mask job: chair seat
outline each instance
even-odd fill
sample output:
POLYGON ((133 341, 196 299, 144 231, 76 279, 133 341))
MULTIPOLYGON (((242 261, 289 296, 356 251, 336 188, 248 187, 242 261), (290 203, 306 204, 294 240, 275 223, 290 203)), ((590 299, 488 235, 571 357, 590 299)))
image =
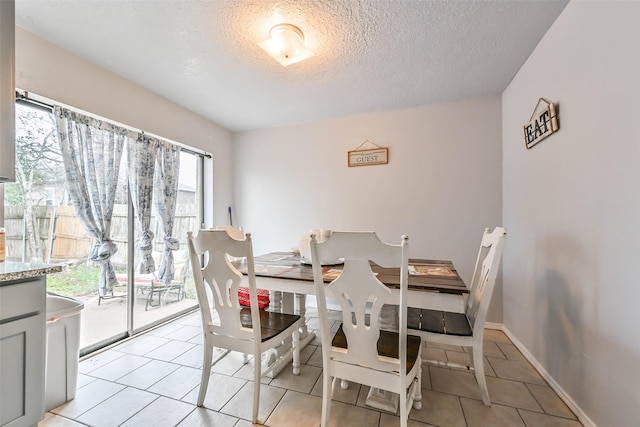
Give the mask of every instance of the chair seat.
MULTIPOLYGON (((261 329, 261 341, 263 342, 272 338, 288 328, 299 320, 302 316, 296 315, 267 311, 261 309, 259 310, 261 329)), ((240 309, 241 323, 244 328, 252 328, 251 309, 247 307, 240 309)))
POLYGON ((408 328, 423 331, 448 335, 465 336, 473 336, 473 331, 468 319, 464 313, 455 313, 442 311, 413 308, 408 308, 408 328))
MULTIPOLYGON (((398 359, 399 357, 399 334, 396 332, 380 330, 380 336, 377 343, 378 354, 381 356, 398 359)), ((421 337, 407 334, 407 372, 411 371, 417 360, 421 344, 421 337)), ((332 346, 347 349, 347 340, 341 324, 332 341, 332 346)))

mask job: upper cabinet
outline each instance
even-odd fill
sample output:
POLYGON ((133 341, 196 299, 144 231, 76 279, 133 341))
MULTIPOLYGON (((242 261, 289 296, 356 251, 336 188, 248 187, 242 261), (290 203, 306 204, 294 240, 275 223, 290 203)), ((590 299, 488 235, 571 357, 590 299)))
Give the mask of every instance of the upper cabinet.
POLYGON ((15 181, 15 0, 0 0, 0 182, 6 182, 15 181))

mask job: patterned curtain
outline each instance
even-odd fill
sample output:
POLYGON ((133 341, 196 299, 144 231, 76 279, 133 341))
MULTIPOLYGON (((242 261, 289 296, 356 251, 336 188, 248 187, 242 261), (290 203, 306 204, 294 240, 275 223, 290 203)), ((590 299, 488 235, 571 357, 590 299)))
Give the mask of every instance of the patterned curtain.
POLYGON ((117 245, 110 239, 111 231, 111 223, 121 160, 127 133, 126 129, 55 106, 54 112, 66 174, 67 183, 71 200, 80 219, 88 233, 92 236, 96 243, 88 258, 100 265, 99 288, 99 296, 106 296, 113 293, 113 287, 117 282, 116 275, 110 260, 111 256, 117 252, 117 245))
POLYGON ((154 203, 164 234, 164 242, 165 246, 164 253, 159 270, 158 275, 160 281, 165 284, 169 284, 175 277, 175 273, 173 251, 179 250, 179 240, 172 236, 178 190, 180 159, 181 149, 177 146, 164 141, 159 141, 157 157, 157 166, 154 181, 154 203))
POLYGON ((141 261, 139 269, 139 274, 147 274, 155 271, 155 263, 152 255, 154 234, 151 230, 151 219, 153 184, 157 150, 160 143, 157 139, 148 137, 142 133, 135 139, 129 137, 128 142, 127 160, 130 190, 134 207, 140 228, 140 237, 135 246, 141 254, 141 261))

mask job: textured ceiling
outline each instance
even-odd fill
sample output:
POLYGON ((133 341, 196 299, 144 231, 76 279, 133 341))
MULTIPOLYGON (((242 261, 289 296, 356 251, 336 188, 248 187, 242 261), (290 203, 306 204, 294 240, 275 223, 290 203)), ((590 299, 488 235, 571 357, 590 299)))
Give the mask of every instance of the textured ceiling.
POLYGON ((568 1, 539 1, 288 0, 141 1, 137 0, 16 0, 16 24, 21 27, 219 124, 233 132, 282 126, 340 116, 396 109, 502 93, 568 1), (304 33, 308 45, 316 55, 284 69, 256 44, 267 37, 271 26, 282 22, 297 25, 304 33))

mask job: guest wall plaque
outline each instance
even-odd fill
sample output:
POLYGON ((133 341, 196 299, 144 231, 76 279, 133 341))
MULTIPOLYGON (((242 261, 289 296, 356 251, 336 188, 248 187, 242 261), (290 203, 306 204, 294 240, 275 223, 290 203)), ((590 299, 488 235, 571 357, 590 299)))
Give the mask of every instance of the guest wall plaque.
POLYGON ((348 152, 348 167, 361 166, 366 166, 384 164, 388 164, 388 148, 379 146, 367 139, 354 150, 348 152), (376 148, 363 149, 361 148, 367 144, 375 147, 376 148))
POLYGON ((528 123, 523 127, 525 144, 527 149, 529 149, 539 142, 559 130, 559 127, 557 113, 557 105, 548 101, 544 98, 540 98, 528 123))

